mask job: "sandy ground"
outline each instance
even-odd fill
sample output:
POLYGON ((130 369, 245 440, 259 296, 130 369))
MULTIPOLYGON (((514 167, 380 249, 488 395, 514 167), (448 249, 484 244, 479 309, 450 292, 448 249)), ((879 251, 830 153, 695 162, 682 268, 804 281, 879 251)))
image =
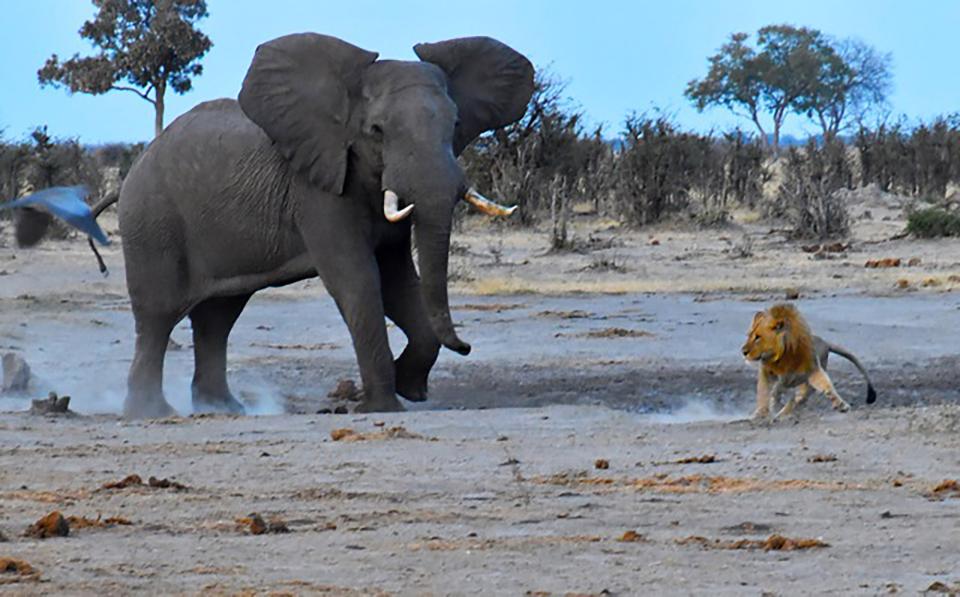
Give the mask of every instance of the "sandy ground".
MULTIPOLYGON (((960 479, 960 354, 955 335, 960 323, 960 242, 895 239, 903 228, 902 200, 868 193, 854 204, 855 227, 849 246, 839 253, 812 253, 773 226, 743 212, 729 228, 704 232, 677 225, 631 233, 593 215, 577 217, 572 226, 580 251, 550 254, 545 235, 467 223, 456 233, 452 268, 454 317, 475 349, 467 359, 444 351, 431 378, 431 399, 398 416, 316 415, 345 404, 326 395, 341 378, 357 376, 349 335, 316 279, 256 295, 231 336, 230 381, 256 417, 183 417, 149 423, 125 423, 117 418, 132 350, 132 328, 118 243, 104 251, 112 276, 102 279, 82 242, 59 240, 29 251, 15 249, 0 221, 0 352, 18 352, 35 373, 30 393, 0 398, 0 494, 0 556, 22 558, 40 571, 39 580, 0 571, 0 592, 94 594, 132 592, 171 593, 604 594, 670 593, 781 594, 832 592, 856 594, 922 591, 936 582, 960 589, 960 491, 933 490, 944 481, 960 479), (737 352, 751 315, 792 288, 800 293, 799 305, 818 333, 855 351, 870 371, 880 397, 872 408, 863 404, 864 383, 848 363, 830 360, 834 381, 855 410, 842 416, 814 398, 796 418, 773 426, 737 422, 751 411, 754 373, 737 352), (23 538, 27 525, 54 509, 73 516, 125 517, 133 524, 75 529, 68 538, 23 538), (71 395, 78 417, 28 416, 29 399, 52 391, 71 395), (132 473, 179 481, 187 490, 156 488, 99 489, 132 473), (290 533, 255 535, 235 520, 254 512, 285 521, 290 533), (826 547, 789 551, 763 549, 771 535, 822 540, 826 547), (364 441, 331 441, 331 431, 345 427, 366 435, 364 441), (901 258, 898 268, 864 268, 867 259, 901 258), (675 463, 704 455, 715 462, 675 463), (609 460, 609 469, 594 469, 596 459, 609 460), (631 530, 639 540, 620 541, 631 530)), ((189 323, 177 328, 165 370, 168 399, 186 416, 192 363, 189 323)), ((403 347, 402 334, 390 329, 395 353, 403 347)))
POLYGON ((559 406, 470 412, 420 412, 386 416, 318 415, 238 418, 212 417, 130 424, 108 417, 51 420, 15 415, 0 416, 0 527, 11 539, 0 551, 26 560, 41 571, 41 581, 0 587, 27 594, 224 593, 280 591, 295 594, 522 594, 529 592, 609 594, 777 594, 918 592, 935 582, 960 583, 960 494, 932 489, 958 472, 960 412, 956 407, 888 408, 849 415, 808 416, 802 424, 771 427, 725 422, 671 425, 607 408, 559 406), (16 537, 27 524, 55 509, 77 516, 126 517, 132 525, 76 530, 69 537, 40 540, 16 537), (796 551, 735 550, 684 539, 697 535, 709 541, 764 540, 771 535, 818 539, 828 546, 796 551), (100 488, 132 473, 175 479, 188 489, 100 488), (254 535, 235 520, 254 512, 285 521, 290 533, 254 535), (331 431, 340 427, 373 434, 399 425, 415 437, 331 441, 331 431), (673 464, 681 459, 711 455, 714 463, 673 464), (596 459, 608 459, 609 469, 595 470, 596 459), (621 541, 627 531, 637 532, 636 542, 621 541))

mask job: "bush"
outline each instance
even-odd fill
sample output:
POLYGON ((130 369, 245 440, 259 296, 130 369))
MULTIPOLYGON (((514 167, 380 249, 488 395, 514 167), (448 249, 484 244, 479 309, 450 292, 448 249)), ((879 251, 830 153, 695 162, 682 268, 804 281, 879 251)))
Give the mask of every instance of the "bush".
POLYGON ((845 188, 853 188, 853 175, 845 144, 835 141, 819 146, 812 139, 804 148, 792 148, 788 151, 783 168, 783 181, 780 185, 775 199, 768 209, 768 216, 777 216, 786 218, 790 225, 794 236, 823 238, 845 236, 849 231, 849 215, 839 191, 845 188))
MULTIPOLYGON (((47 127, 38 127, 31 134, 27 142, 8 142, 0 139, 0 201, 5 201, 29 192, 54 186, 85 185, 90 191, 88 203, 99 199, 103 184, 103 171, 93 154, 73 139, 54 139, 47 132, 47 127)), ((50 225, 49 237, 62 238, 70 234, 73 229, 54 218, 50 225)), ((9 210, 0 211, 0 218, 7 219, 15 215, 9 210)))
POLYGON ((917 197, 925 196, 944 197, 949 183, 960 180, 960 117, 956 116, 940 117, 928 124, 922 123, 911 130, 903 120, 890 125, 882 124, 874 130, 861 128, 854 141, 860 157, 861 167, 861 186, 876 183, 882 190, 917 197))
POLYGON ((932 238, 960 236, 960 214, 939 208, 927 208, 913 212, 908 215, 907 231, 917 237, 922 238, 932 238))

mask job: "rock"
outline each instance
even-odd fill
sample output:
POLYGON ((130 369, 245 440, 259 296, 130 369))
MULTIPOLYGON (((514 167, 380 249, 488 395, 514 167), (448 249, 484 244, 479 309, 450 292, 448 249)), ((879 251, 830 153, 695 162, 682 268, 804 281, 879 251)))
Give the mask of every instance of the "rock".
POLYGON ((795 300, 799 299, 800 293, 798 289, 794 288, 787 288, 785 292, 785 300, 795 300))
POLYGON ((19 355, 15 353, 5 353, 2 359, 2 367, 3 373, 1 390, 4 392, 23 392, 27 391, 31 377, 30 368, 24 359, 19 355))
POLYGON ((252 513, 245 517, 238 518, 236 522, 241 529, 246 528, 252 535, 259 535, 267 533, 289 533, 290 531, 285 522, 276 517, 267 523, 258 513, 252 513))
POLYGON ((361 401, 363 398, 363 392, 357 386, 355 382, 351 379, 339 379, 335 388, 328 395, 328 397, 336 400, 347 401, 361 401))

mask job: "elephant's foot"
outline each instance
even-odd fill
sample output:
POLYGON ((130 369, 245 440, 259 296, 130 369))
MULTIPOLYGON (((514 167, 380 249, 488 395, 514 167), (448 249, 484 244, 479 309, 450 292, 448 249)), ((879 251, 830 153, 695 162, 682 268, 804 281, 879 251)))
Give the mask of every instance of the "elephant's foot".
POLYGON ((128 395, 124 403, 123 414, 124 418, 130 420, 141 419, 162 418, 174 416, 178 414, 161 395, 149 397, 128 395))
POLYGON ((353 412, 362 413, 402 412, 406 410, 397 398, 392 396, 375 399, 365 399, 356 406, 353 412))
POLYGON ((399 395, 408 400, 415 402, 421 402, 427 400, 428 396, 427 382, 429 370, 423 371, 418 371, 409 366, 406 366, 402 357, 396 363, 396 390, 399 395))
POLYGON ((197 414, 217 413, 228 414, 237 414, 242 415, 246 413, 246 410, 242 403, 228 393, 224 395, 219 394, 217 395, 194 391, 192 400, 193 412, 197 414))
POLYGON ((409 370, 398 366, 397 369, 397 393, 412 402, 422 402, 427 399, 427 375, 414 373, 409 370))

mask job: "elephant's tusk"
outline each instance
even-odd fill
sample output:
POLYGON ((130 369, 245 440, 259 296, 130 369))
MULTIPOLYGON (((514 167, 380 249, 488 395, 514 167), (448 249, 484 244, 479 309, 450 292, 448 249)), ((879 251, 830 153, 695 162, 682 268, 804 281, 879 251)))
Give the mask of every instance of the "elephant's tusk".
POLYGON ((414 208, 413 204, 408 205, 402 209, 398 209, 399 205, 399 198, 396 193, 388 189, 384 191, 384 199, 383 212, 385 217, 389 222, 394 223, 398 222, 408 217, 414 208))
POLYGON ((509 216, 517 210, 519 206, 511 206, 509 207, 501 205, 486 198, 478 192, 475 188, 472 187, 465 192, 464 199, 484 214, 492 216, 509 216))

